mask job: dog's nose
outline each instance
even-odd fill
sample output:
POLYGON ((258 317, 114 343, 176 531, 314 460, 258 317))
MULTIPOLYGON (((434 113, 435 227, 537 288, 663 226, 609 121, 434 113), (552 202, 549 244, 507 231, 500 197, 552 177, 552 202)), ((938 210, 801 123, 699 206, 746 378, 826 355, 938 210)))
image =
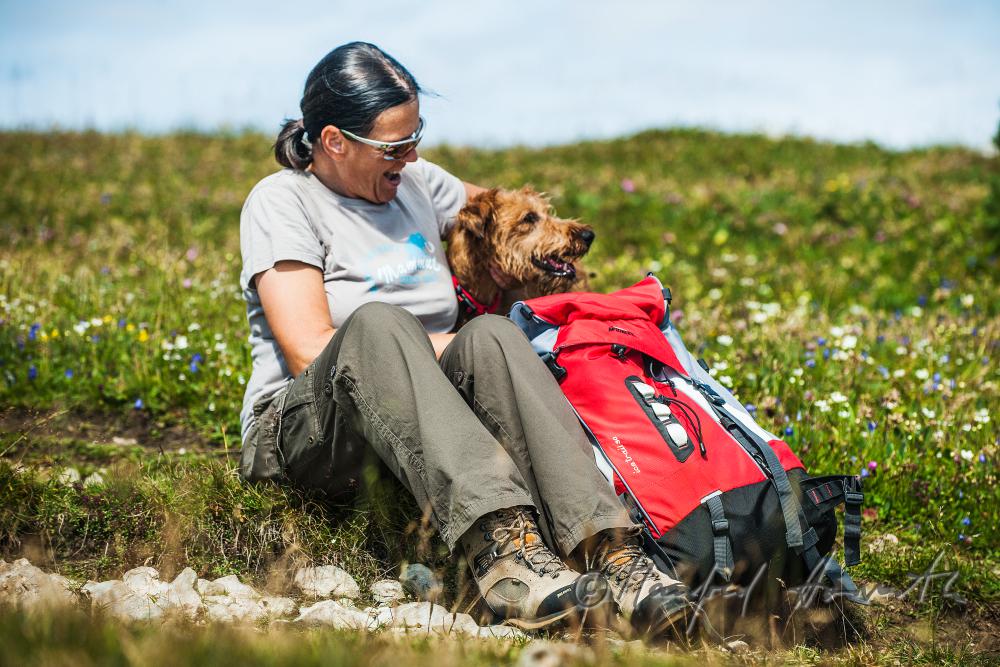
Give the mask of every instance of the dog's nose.
POLYGON ((579 237, 586 245, 589 248, 596 236, 595 232, 589 229, 581 231, 579 237))

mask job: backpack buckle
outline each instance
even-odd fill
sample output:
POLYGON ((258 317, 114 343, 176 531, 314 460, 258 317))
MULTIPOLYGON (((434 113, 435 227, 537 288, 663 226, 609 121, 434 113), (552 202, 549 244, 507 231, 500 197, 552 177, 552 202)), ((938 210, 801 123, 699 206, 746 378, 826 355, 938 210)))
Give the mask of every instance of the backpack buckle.
POLYGON ((712 520, 712 527, 714 535, 720 535, 727 534, 729 530, 729 523, 727 519, 712 520))

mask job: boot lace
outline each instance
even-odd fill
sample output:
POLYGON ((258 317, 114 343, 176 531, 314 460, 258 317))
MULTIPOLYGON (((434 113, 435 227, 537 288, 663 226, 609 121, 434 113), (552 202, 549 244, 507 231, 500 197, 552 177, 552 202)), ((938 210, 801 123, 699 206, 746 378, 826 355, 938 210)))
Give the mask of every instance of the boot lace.
POLYGON ((566 567, 562 560, 546 547, 534 522, 525 512, 511 509, 496 512, 492 521, 485 522, 484 529, 488 532, 487 539, 496 542, 498 550, 502 553, 507 545, 513 545, 515 550, 502 556, 513 554, 515 558, 523 560, 526 565, 541 576, 551 575, 555 579, 566 567))
POLYGON ((610 581, 621 586, 624 591, 637 590, 647 581, 651 579, 658 580, 658 571, 655 565, 638 544, 632 541, 627 541, 623 543, 608 547, 604 559, 604 563, 601 569, 602 574, 610 581))

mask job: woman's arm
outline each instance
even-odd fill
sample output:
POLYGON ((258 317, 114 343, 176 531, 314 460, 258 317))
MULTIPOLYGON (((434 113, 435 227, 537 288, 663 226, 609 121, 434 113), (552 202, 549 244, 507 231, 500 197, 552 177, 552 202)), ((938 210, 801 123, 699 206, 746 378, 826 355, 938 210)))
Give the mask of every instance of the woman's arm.
POLYGON ((487 189, 480 186, 469 183, 463 181, 463 185, 465 189, 467 202, 474 197, 482 192, 485 192, 487 189))
MULTIPOLYGON (((293 376, 297 376, 322 352, 335 332, 330 320, 329 310, 323 283, 322 272, 316 267, 302 262, 286 260, 277 262, 275 266, 255 276, 256 285, 268 324, 285 359, 286 365, 293 376)), ((437 359, 454 337, 454 333, 429 334, 437 359)))
POLYGON ((299 261, 284 260, 278 262, 271 268, 255 275, 255 281, 266 319, 283 354, 287 368, 294 376, 298 376, 323 350, 335 332, 330 319, 330 314, 323 283, 323 275, 319 268, 299 261))

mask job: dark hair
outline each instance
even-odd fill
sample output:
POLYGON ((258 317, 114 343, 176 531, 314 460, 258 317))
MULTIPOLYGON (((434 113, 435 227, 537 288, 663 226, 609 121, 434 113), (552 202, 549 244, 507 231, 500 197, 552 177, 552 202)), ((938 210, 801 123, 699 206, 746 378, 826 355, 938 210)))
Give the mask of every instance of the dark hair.
POLYGON ((305 169, 312 161, 312 141, 317 141, 325 125, 333 125, 362 136, 370 132, 378 115, 389 108, 414 100, 422 90, 408 70, 392 57, 373 44, 362 42, 351 42, 329 52, 312 70, 307 78, 300 107, 303 117, 297 120, 286 119, 274 146, 275 159, 283 166, 295 169, 305 169))

